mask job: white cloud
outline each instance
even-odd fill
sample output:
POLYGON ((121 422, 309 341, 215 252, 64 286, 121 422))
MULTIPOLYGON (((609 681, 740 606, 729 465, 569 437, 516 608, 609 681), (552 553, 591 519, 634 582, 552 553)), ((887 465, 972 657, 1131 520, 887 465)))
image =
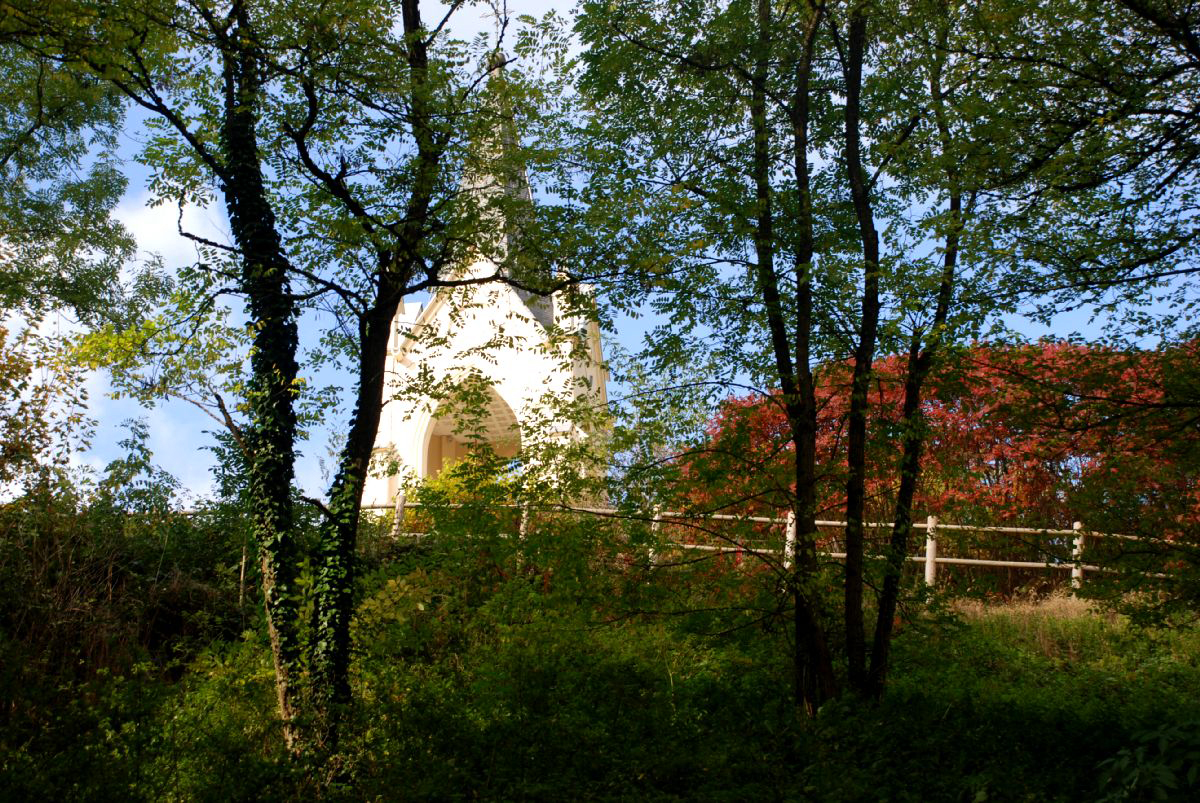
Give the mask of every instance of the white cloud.
POLYGON ((147 190, 126 195, 113 215, 124 224, 136 240, 140 258, 144 258, 152 254, 159 254, 168 268, 193 263, 197 258, 197 244, 179 233, 181 224, 184 231, 223 244, 229 241, 225 218, 217 208, 185 205, 181 219, 179 208, 174 204, 150 205, 151 196, 147 190))

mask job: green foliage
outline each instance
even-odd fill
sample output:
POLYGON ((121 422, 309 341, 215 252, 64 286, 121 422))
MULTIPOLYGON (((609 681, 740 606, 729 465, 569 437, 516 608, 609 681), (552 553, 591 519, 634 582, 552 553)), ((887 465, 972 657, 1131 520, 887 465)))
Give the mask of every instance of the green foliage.
POLYGON ((1037 801, 1096 800, 1099 778, 1148 721, 1186 725, 1200 713, 1187 686, 1198 672, 1193 655, 1198 634, 1190 632, 1163 639, 1073 606, 1064 614, 1047 611, 1036 605, 1018 606, 1013 610, 981 608, 955 625, 909 629, 897 636, 894 671, 888 694, 877 707, 864 707, 850 699, 823 708, 813 732, 819 755, 805 771, 805 787, 815 799, 834 801, 872 799, 903 801, 946 800, 1037 801))
MULTIPOLYGON (((115 461, 93 490, 82 496, 64 485, 20 497, 0 507, 0 696, 7 701, 0 719, 0 762, 4 779, 2 799, 108 799, 118 792, 134 799, 166 799, 174 785, 162 762, 209 761, 189 746, 173 744, 172 730, 181 719, 167 709, 177 698, 176 678, 196 675, 188 667, 214 645, 258 626, 257 572, 243 512, 215 505, 185 516, 169 508, 176 481, 153 469, 136 426, 128 457, 115 461), (168 748, 176 751, 172 758, 159 753, 168 748)), ((204 716, 211 714, 212 700, 204 704, 204 716)), ((268 716, 260 727, 273 728, 268 716)))
POLYGON ((247 535, 243 517, 215 507, 187 517, 166 510, 118 508, 111 497, 99 495, 93 500, 66 501, 27 496, 0 509, 0 568, 4 637, 25 655, 22 672, 88 677, 103 669, 122 671, 143 660, 151 660, 164 670, 188 658, 214 638, 235 635, 256 617, 254 554, 246 554, 247 535))
POLYGON ((1159 725, 1134 734, 1134 745, 1123 748, 1112 758, 1100 763, 1102 803, 1142 800, 1151 801, 1164 801, 1192 798, 1200 794, 1200 720, 1187 723, 1159 725))
POLYGON ((787 784, 783 768, 758 770, 754 781, 741 770, 774 735, 784 738, 797 724, 792 707, 772 693, 783 660, 773 654, 778 642, 730 637, 716 641, 691 632, 674 617, 635 616, 630 608, 650 600, 636 593, 647 577, 603 548, 611 537, 602 521, 545 513, 535 516, 522 539, 514 538, 511 522, 445 518, 438 510, 432 534, 393 563, 364 578, 364 593, 356 618, 357 670, 362 719, 355 723, 353 744, 346 746, 357 796, 403 788, 410 799, 465 795, 493 799, 554 799, 569 789, 593 799, 685 797, 700 788, 715 797, 778 796, 787 784))
POLYGON ((68 347, 54 338, 42 336, 27 327, 10 338, 8 330, 0 326, 0 487, 9 493, 19 489, 29 492, 39 489, 42 493, 61 480, 71 455, 88 442, 94 424, 88 413, 83 371, 68 347))
POLYGON ((123 307, 117 272, 133 253, 133 242, 127 231, 111 215, 127 185, 113 155, 123 114, 114 89, 81 77, 32 49, 19 46, 7 36, 13 21, 6 10, 0 37, 0 169, 0 308, 37 317, 54 308, 66 308, 85 321, 107 320, 120 315, 123 307))

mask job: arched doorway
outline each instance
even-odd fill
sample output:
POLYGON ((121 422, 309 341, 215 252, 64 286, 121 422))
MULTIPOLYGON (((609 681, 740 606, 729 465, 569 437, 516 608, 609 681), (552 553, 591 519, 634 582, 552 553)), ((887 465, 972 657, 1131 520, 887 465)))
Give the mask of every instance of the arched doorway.
POLYGON ((486 404, 481 409, 476 407, 470 415, 460 413, 443 405, 433 415, 426 434, 422 477, 436 477, 444 467, 462 459, 486 444, 495 456, 514 459, 519 453, 521 442, 520 426, 512 409, 492 388, 488 388, 486 404))

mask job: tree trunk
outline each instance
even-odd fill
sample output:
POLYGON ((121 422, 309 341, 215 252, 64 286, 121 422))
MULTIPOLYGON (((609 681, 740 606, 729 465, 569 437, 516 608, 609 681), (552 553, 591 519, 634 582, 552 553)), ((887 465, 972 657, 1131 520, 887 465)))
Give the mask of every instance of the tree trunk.
MULTIPOLYGON (((347 440, 339 459, 339 468, 329 490, 327 516, 320 528, 315 563, 313 624, 310 649, 315 693, 314 698, 318 741, 329 750, 337 745, 340 709, 351 701, 349 677, 355 558, 362 495, 369 469, 381 413, 386 382, 385 368, 392 323, 399 304, 411 280, 421 246, 428 233, 429 216, 443 151, 434 137, 427 93, 428 50, 420 18, 419 0, 404 0, 401 7, 407 42, 407 58, 412 74, 411 114, 413 135, 417 145, 417 161, 413 184, 401 227, 392 233, 398 241, 392 249, 381 249, 377 255, 376 293, 372 304, 360 317, 357 393, 347 440)), ((349 192, 345 186, 316 169, 317 177, 327 183, 335 195, 349 192)), ((363 220, 368 235, 375 234, 374 224, 363 220)))
MULTIPOLYGON (((816 437, 815 402, 809 362, 809 343, 811 323, 811 203, 801 224, 808 235, 808 252, 803 259, 796 303, 796 357, 791 354, 783 304, 775 264, 776 249, 770 175, 770 134, 765 87, 770 60, 772 18, 768 0, 758 0, 758 48, 751 100, 751 120, 754 136, 752 169, 757 205, 755 232, 756 277, 764 304, 776 372, 783 394, 783 402, 795 451, 796 500, 794 507, 797 529, 790 580, 794 613, 794 688, 797 701, 811 712, 835 693, 835 680, 819 599, 812 582, 818 567, 816 549, 815 441, 816 437)), ((801 139, 796 145, 807 192, 807 65, 803 71, 801 139)), ((810 39, 817 24, 814 18, 810 39)))
MULTIPOLYGON (((946 176, 950 199, 950 221, 945 237, 944 258, 936 305, 927 343, 922 350, 920 330, 914 331, 907 363, 902 424, 902 454, 900 462, 901 479, 894 512, 892 532, 887 552, 883 585, 880 593, 867 688, 868 694, 877 699, 882 696, 889 667, 890 647, 899 596, 901 578, 912 532, 912 506, 919 477, 920 461, 926 435, 921 407, 923 385, 942 341, 953 295, 963 220, 963 200, 958 171, 951 156, 953 145, 951 132, 946 120, 941 82, 942 55, 935 59, 930 78, 930 95, 943 158, 947 159, 946 176)), ((942 28, 936 50, 937 54, 945 54, 948 28, 942 28)))
POLYGON ((852 200, 859 226, 863 260, 863 290, 858 341, 855 349, 848 418, 846 509, 846 545, 844 609, 849 680, 853 688, 864 690, 866 679, 866 664, 863 601, 864 577, 865 491, 868 391, 877 339, 880 309, 879 288, 879 245, 870 198, 870 189, 863 166, 860 133, 862 69, 867 39, 867 12, 860 5, 852 11, 849 22, 846 59, 845 149, 852 200))
POLYGON ((810 171, 808 161, 810 101, 810 81, 816 37, 822 17, 821 7, 816 7, 808 20, 804 32, 802 56, 797 65, 791 113, 793 132, 793 166, 797 182, 798 207, 797 220, 798 239, 794 265, 797 283, 795 303, 795 396, 788 417, 795 449, 795 508, 796 536, 792 558, 793 574, 791 578, 795 624, 794 644, 796 673, 795 682, 797 699, 804 700, 811 714, 824 701, 837 694, 832 658, 824 625, 819 619, 820 605, 815 589, 805 587, 805 581, 816 576, 819 567, 817 555, 817 498, 816 449, 817 431, 815 385, 811 367, 811 343, 813 320, 813 263, 815 258, 810 171))
POLYGON ((299 607, 297 585, 298 558, 291 497, 294 463, 297 328, 287 273, 288 266, 261 173, 255 110, 259 101, 258 68, 244 8, 238 14, 223 65, 225 89, 222 143, 225 159, 222 184, 231 229, 242 255, 241 288, 246 294, 254 334, 251 353, 251 376, 247 391, 251 422, 246 438, 248 475, 254 534, 260 551, 265 611, 275 670, 277 693, 285 740, 291 749, 297 749, 299 740, 297 717, 301 651, 296 623, 299 607))
POLYGON ((393 293, 389 303, 377 304, 360 323, 360 345, 356 399, 346 443, 340 455, 338 469, 330 488, 326 516, 320 527, 314 557, 313 610, 311 662, 316 740, 329 750, 336 746, 339 708, 349 703, 350 626, 353 613, 353 590, 357 537, 363 488, 367 477, 380 418, 385 381, 385 364, 393 320, 400 296, 393 293))
POLYGON ((885 573, 879 600, 867 689, 874 698, 881 696, 887 673, 891 639, 898 602, 901 579, 912 530, 912 506, 920 470, 920 460, 926 436, 921 406, 923 386, 938 346, 947 315, 952 290, 958 247, 957 221, 961 205, 961 196, 955 195, 951 203, 955 226, 947 236, 943 275, 929 343, 921 349, 922 332, 914 331, 907 362, 902 423, 902 454, 900 462, 900 481, 893 520, 893 527, 886 556, 885 573))

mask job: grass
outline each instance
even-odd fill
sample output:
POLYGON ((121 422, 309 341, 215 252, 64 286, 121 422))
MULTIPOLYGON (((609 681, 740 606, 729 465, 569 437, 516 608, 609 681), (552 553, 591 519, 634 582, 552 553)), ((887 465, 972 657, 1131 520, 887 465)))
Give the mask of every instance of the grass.
POLYGON ((1194 629, 1156 632, 1135 627, 1122 617, 1095 611, 1084 601, 1061 595, 997 605, 962 601, 952 606, 956 616, 948 621, 919 623, 896 639, 896 660, 889 694, 866 728, 860 720, 849 738, 839 726, 828 727, 823 743, 841 744, 844 750, 833 763, 843 775, 828 788, 852 793, 828 799, 871 799, 863 790, 876 784, 889 791, 877 800, 1092 800, 1191 799, 1200 789, 1181 777, 1176 788, 1157 785, 1164 777, 1151 771, 1162 756, 1144 755, 1130 773, 1114 775, 1112 763, 1140 739, 1166 725, 1183 729, 1178 742, 1163 753, 1172 755, 1200 747, 1191 741, 1200 708, 1193 691, 1200 680, 1200 634, 1194 629), (875 768, 864 776, 857 768, 864 763, 875 768))
POLYGON ((1133 631, 1123 617, 1095 609, 1088 601, 1063 591, 1046 597, 1022 599, 1001 603, 987 603, 977 600, 963 600, 955 603, 953 609, 982 637, 1039 655, 1050 661, 1078 665, 1104 660, 1126 647, 1130 641, 1154 636, 1146 631, 1133 631))

